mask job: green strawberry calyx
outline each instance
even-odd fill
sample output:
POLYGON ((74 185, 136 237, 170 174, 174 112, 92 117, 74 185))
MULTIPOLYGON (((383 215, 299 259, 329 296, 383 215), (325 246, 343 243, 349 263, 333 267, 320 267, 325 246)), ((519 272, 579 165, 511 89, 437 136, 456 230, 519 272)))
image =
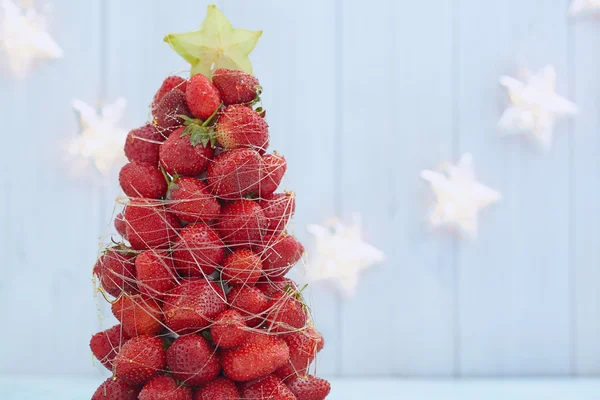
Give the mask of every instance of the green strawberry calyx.
POLYGON ((181 136, 189 136, 191 145, 196 146, 201 143, 203 147, 205 147, 210 144, 212 148, 216 146, 216 136, 213 127, 209 125, 212 120, 219 110, 218 107, 210 118, 203 122, 199 119, 194 119, 184 115, 180 115, 184 122, 183 122, 186 127, 181 134, 181 136))

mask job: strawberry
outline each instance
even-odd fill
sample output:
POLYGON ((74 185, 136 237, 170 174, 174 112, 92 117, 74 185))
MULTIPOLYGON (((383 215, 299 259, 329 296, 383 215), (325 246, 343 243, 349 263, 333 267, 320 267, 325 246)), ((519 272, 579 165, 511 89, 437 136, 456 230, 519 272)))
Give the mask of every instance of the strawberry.
POLYGON ((295 377, 285 383, 294 394, 298 400, 324 400, 329 393, 331 389, 330 383, 327 380, 309 375, 301 376, 295 377))
POLYGON ((175 267, 180 274, 188 276, 202 276, 205 274, 211 274, 222 261, 225 253, 224 245, 217 233, 209 226, 205 224, 200 223, 188 225, 181 230, 179 239, 174 246, 173 256, 175 263, 175 267))
POLYGON ((222 208, 221 213, 216 223, 215 228, 224 242, 229 246, 241 246, 245 247, 254 244, 258 244, 262 242, 262 238, 268 227, 269 223, 263 211, 258 202, 246 199, 242 199, 227 204, 222 208))
POLYGON ((127 293, 133 293, 137 292, 137 285, 135 279, 135 267, 132 255, 115 247, 108 249, 98 260, 94 269, 100 281, 102 287, 104 291, 112 296, 117 297, 124 291, 127 293))
POLYGON ((213 148, 209 145, 205 146, 199 143, 194 146, 191 142, 190 137, 184 133, 185 129, 182 127, 174 131, 161 146, 159 152, 160 163, 166 171, 171 175, 179 174, 177 175, 195 176, 200 175, 205 169, 213 156, 214 152, 213 148))
POLYGON ((244 340, 246 336, 246 324, 244 319, 240 313, 231 309, 220 314, 210 329, 210 333, 213 341, 216 345, 223 348, 230 347, 235 347, 241 344, 244 340))
POLYGON ((240 249, 233 252, 224 259, 221 274, 222 279, 228 282, 231 286, 250 285, 254 285, 261 276, 262 264, 259 256, 247 249, 240 249))
POLYGON ((113 303, 111 308, 113 314, 121 323, 123 330, 131 337, 143 335, 153 335, 159 333, 163 328, 163 316, 160 307, 154 300, 142 297, 141 295, 135 295, 133 296, 121 296, 113 303))
POLYGON ((138 398, 139 389, 130 386, 122 380, 110 377, 100 385, 92 396, 92 400, 137 400, 138 398))
POLYGON ((161 299, 167 291, 171 290, 175 286, 177 282, 173 260, 165 252, 150 250, 146 250, 139 254, 136 258, 135 262, 136 276, 140 292, 152 298, 161 299))
POLYGON ((171 182, 170 189, 170 193, 171 201, 168 205, 169 209, 182 220, 192 223, 197 222, 209 222, 217 218, 220 212, 221 207, 219 203, 211 193, 207 185, 201 180, 189 177, 178 177, 171 182))
POLYGON ((119 174, 119 180, 121 187, 127 196, 132 197, 140 197, 150 199, 158 199, 164 197, 167 191, 168 187, 166 180, 158 168, 150 164, 132 162, 123 166, 119 174))
POLYGON ((215 86, 218 90, 220 94, 222 102, 226 105, 249 103, 256 99, 259 95, 261 90, 258 79, 244 71, 231 69, 220 68, 214 71, 212 79, 215 86))
POLYGON ((293 393, 279 378, 273 375, 268 375, 262 379, 249 385, 243 390, 243 399, 261 399, 284 400, 297 400, 296 396, 293 393))
POLYGON ((115 228, 120 235, 125 239, 127 239, 126 234, 127 225, 124 219, 123 214, 122 212, 118 214, 117 215, 114 220, 114 224, 115 228))
POLYGON ((221 351, 221 359, 223 370, 226 376, 235 381, 247 381, 259 378, 270 374, 287 362, 289 358, 289 350, 285 342, 280 337, 257 332, 248 332, 246 339, 240 346, 233 348, 226 348, 221 351))
POLYGON ((269 236, 264 239, 265 244, 260 252, 261 258, 263 265, 263 272, 272 280, 281 280, 294 265, 301 259, 304 252, 304 248, 301 243, 297 241, 294 237, 284 233, 280 235, 269 236))
POLYGON ((276 299, 285 294, 291 291, 295 292, 299 291, 296 285, 290 278, 283 278, 280 280, 275 281, 271 281, 268 277, 263 277, 256 283, 255 287, 262 291, 265 296, 270 300, 276 299))
POLYGON ((248 326, 255 327, 259 325, 262 321, 262 315, 268 306, 268 300, 260 290, 250 286, 241 286, 239 287, 235 287, 228 293, 227 298, 230 304, 231 308, 236 310, 246 318, 248 326))
POLYGON ((175 88, 185 93, 187 87, 188 81, 185 79, 178 76, 168 76, 163 82, 161 86, 154 96, 151 108, 152 107, 153 110, 157 107, 160 101, 166 94, 175 88))
POLYGON ((262 162, 261 179, 259 187, 259 193, 260 197, 265 197, 275 192, 275 191, 279 186, 287 169, 287 163, 284 157, 275 152, 272 154, 266 154, 262 156, 263 164, 262 162))
POLYGON ((165 139, 152 124, 147 124, 142 127, 130 131, 127 136, 124 147, 124 151, 127 158, 130 162, 137 162, 149 164, 156 166, 159 160, 159 149, 160 145, 165 139))
POLYGON ((104 331, 99 332, 92 336, 89 345, 91 350, 94 355, 107 369, 112 370, 114 359, 120 350, 121 346, 131 337, 123 331, 121 324, 118 324, 104 331))
POLYGON ((213 162, 207 167, 207 182, 213 194, 223 199, 232 200, 241 198, 245 195, 257 190, 259 185, 261 166, 263 162, 258 152, 251 149, 234 149, 220 154, 214 157, 213 162))
POLYGON ((274 235, 281 233, 286 227, 288 223, 295 211, 295 196, 294 192, 287 192, 285 193, 281 193, 266 195, 259 203, 265 215, 269 222, 268 231, 269 234, 274 235))
POLYGON ((296 375, 305 375, 308 371, 309 366, 315 358, 318 351, 322 348, 323 340, 322 335, 316 331, 313 327, 308 327, 307 329, 300 331, 285 334, 281 336, 289 348, 290 358, 284 365, 277 369, 276 375, 285 380, 291 379, 296 375))
POLYGON ((264 119, 253 109, 244 105, 229 105, 220 114, 217 122, 215 135, 218 142, 223 149, 233 149, 245 147, 256 149, 259 153, 264 153, 268 146, 269 138, 268 125, 264 119))
POLYGON ((140 250, 151 248, 168 248, 177 235, 177 231, 181 226, 179 219, 167 212, 165 208, 162 204, 149 202, 138 199, 130 202, 125 209, 124 215, 127 226, 127 237, 133 249, 140 250))
POLYGON ((164 96, 153 111, 154 119, 153 124, 156 128, 163 136, 167 137, 173 133, 178 128, 183 126, 184 120, 181 116, 191 117, 191 113, 187 105, 185 92, 178 89, 174 89, 165 94, 164 96))
POLYGON ((306 307, 302 299, 300 292, 294 292, 291 287, 287 287, 285 292, 269 301, 267 313, 265 319, 270 331, 278 333, 284 333, 293 332, 305 326, 308 317, 306 307))
POLYGON ((192 388, 178 384, 175 379, 169 376, 161 375, 153 378, 144 385, 139 395, 139 400, 192 400, 192 388))
POLYGON ((240 400, 240 394, 234 382, 228 378, 222 377, 218 377, 194 393, 193 400, 240 400))
POLYGON ((205 384, 216 378, 221 369, 219 360, 215 350, 205 338, 197 334, 191 334, 178 337, 172 344, 167 351, 167 364, 171 372, 175 378, 189 385, 196 386, 205 384))
POLYGON ((139 336, 131 339, 122 346, 121 350, 114 360, 114 373, 115 377, 131 385, 141 385, 145 383, 165 369, 166 365, 166 357, 162 341, 159 337, 145 336, 139 336))
POLYGON ((192 76, 188 84, 185 92, 186 96, 187 104, 193 116, 202 120, 206 120, 217 110, 221 103, 219 91, 207 77, 201 74, 197 74, 192 76))
POLYGON ((165 297, 163 308, 166 324, 169 329, 179 334, 194 332, 207 328, 217 316, 228 308, 223 298, 225 298, 222 287, 213 282, 209 282, 203 279, 183 280, 180 285, 171 290, 165 297))

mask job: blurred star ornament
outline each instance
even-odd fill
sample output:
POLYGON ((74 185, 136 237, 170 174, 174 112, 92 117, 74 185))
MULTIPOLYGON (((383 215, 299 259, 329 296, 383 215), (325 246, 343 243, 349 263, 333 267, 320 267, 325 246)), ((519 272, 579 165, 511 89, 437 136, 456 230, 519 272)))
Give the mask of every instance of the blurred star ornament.
POLYGON ((512 77, 504 76, 500 78, 500 83, 508 89, 508 93, 512 104, 506 109, 498 123, 499 130, 507 134, 529 134, 536 138, 546 148, 551 147, 554 126, 559 118, 578 114, 578 109, 575 104, 556 94, 555 89, 556 75, 554 67, 548 65, 537 74, 527 73, 528 77, 526 84, 512 77))
POLYGON ((126 106, 126 99, 120 98, 113 103, 102 107, 100 114, 95 109, 81 100, 74 99, 72 102, 72 107, 78 115, 80 122, 81 130, 80 135, 73 140, 69 147, 69 153, 73 155, 78 155, 90 159, 98 170, 104 175, 108 173, 116 163, 124 159, 123 144, 126 138, 127 131, 119 127, 118 124, 124 113, 126 106))
POLYGON ((600 0, 573 0, 569 10, 570 16, 575 16, 597 12, 600 12, 600 0))
POLYGON ((456 165, 447 164, 441 172, 428 170, 421 171, 421 177, 430 183, 436 198, 437 202, 430 212, 429 220, 433 227, 444 226, 450 226, 458 229, 471 237, 476 237, 478 230, 478 214, 480 210, 500 200, 501 194, 477 182, 475 176, 472 158, 471 154, 464 154, 456 165))
POLYGON ((363 241, 361 234, 361 222, 359 214, 353 214, 352 225, 344 225, 339 218, 330 218, 322 225, 311 224, 307 226, 307 231, 314 236, 316 243, 315 255, 305 266, 307 281, 314 281, 332 279, 337 281, 343 293, 349 296, 355 292, 359 274, 361 270, 368 268, 374 264, 381 263, 385 258, 382 251, 363 241))
POLYGON ((43 59, 55 59, 63 57, 63 51, 46 30, 45 18, 41 15, 32 7, 20 8, 12 0, 0 0, 0 8, 2 11, 2 19, 0 25, 0 44, 3 50, 7 53, 10 66, 17 75, 21 77, 25 75, 30 69, 34 62, 43 59))
POLYGON ((243 29, 234 29, 228 20, 215 5, 209 5, 205 19, 197 31, 179 34, 169 34, 164 39, 181 57, 191 64, 191 75, 200 73, 210 78, 216 69, 221 68, 239 69, 252 74, 252 66, 248 57, 256 45, 263 31, 251 31, 243 29))

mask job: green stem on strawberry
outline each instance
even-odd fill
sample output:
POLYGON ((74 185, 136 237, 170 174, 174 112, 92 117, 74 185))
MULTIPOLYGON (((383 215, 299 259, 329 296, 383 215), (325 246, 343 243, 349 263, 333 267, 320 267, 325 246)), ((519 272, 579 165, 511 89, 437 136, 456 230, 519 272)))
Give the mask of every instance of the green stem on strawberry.
POLYGON ((171 184, 172 180, 171 180, 166 172, 162 166, 161 164, 159 167, 159 168, 162 174, 166 181, 168 186, 171 184))
POLYGON ((207 127, 209 124, 218 113, 220 111, 221 107, 221 105, 215 109, 215 110, 209 117, 206 121, 203 122, 201 126, 203 127, 207 127))

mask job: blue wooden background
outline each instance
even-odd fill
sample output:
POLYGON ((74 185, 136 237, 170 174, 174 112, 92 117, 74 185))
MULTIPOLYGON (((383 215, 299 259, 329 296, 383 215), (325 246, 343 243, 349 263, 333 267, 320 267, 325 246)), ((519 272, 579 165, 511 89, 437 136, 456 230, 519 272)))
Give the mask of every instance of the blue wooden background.
MULTIPOLYGON (((296 232, 310 248, 310 239, 302 227, 333 215, 361 211, 368 240, 387 252, 387 262, 364 273, 356 297, 342 300, 325 285, 312 285, 310 297, 317 322, 328 343, 318 362, 319 374, 349 376, 600 375, 600 187, 600 20, 567 18, 568 0, 538 0, 333 1, 220 0, 216 2, 236 26, 265 31, 251 59, 265 91, 263 97, 272 133, 272 147, 286 155, 289 165, 286 187, 298 193, 296 232), (553 63, 558 73, 558 91, 578 103, 582 115, 557 127, 553 149, 545 155, 521 137, 499 138, 494 127, 507 99, 498 83, 499 76, 553 63), (480 238, 469 243, 427 229, 424 218, 431 195, 418 172, 469 151, 473 154, 480 180, 503 193, 503 201, 482 213, 480 238)), ((92 104, 124 95, 130 103, 123 125, 132 128, 148 119, 148 104, 164 76, 184 69, 184 63, 162 41, 163 34, 194 29, 203 18, 207 1, 55 0, 51 31, 65 51, 65 59, 43 65, 23 81, 0 75, 0 109, 3 146, 0 205, 2 224, 0 232, 2 331, 0 338, 0 373, 100 375, 86 347, 91 334, 101 327, 89 275, 98 249, 98 236, 106 230, 118 190, 115 177, 104 180, 89 170, 74 177, 64 156, 64 144, 77 134, 77 124, 69 103, 74 96, 92 104)))

